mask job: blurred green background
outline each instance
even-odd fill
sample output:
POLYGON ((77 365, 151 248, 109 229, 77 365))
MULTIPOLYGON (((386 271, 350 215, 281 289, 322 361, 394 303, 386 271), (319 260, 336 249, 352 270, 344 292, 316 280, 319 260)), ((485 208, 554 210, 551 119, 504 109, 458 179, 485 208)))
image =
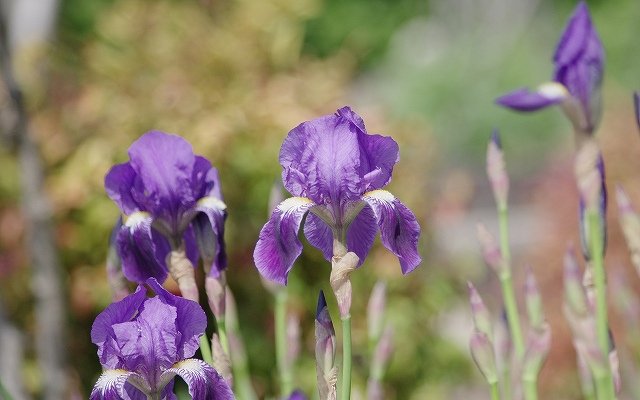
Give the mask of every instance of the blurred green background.
MULTIPOLYGON (((468 217, 475 207, 490 209, 483 161, 488 136, 495 127, 502 129, 512 179, 528 182, 545 168, 547 155, 566 154, 571 145, 570 126, 556 109, 523 116, 496 107, 492 101, 503 92, 525 85, 534 86, 551 77, 551 59, 556 42, 575 1, 489 0, 201 0, 62 0, 56 34, 47 50, 45 67, 33 75, 18 69, 18 78, 23 82, 33 130, 45 164, 46 190, 54 206, 55 237, 61 256, 68 324, 66 344, 72 392, 86 398, 101 371, 95 348, 88 339, 92 320, 111 301, 104 268, 109 234, 119 211, 104 193, 103 178, 110 166, 126 160, 129 143, 151 128, 181 134, 219 169, 229 214, 226 241, 229 254, 228 281, 238 301, 241 328, 247 347, 254 386, 261 397, 277 394, 270 292, 264 289, 252 261, 253 245, 267 217, 270 186, 279 178, 278 149, 287 132, 295 125, 349 104, 363 117, 369 131, 393 136, 400 145, 401 158, 389 189, 417 214, 423 229, 421 251, 425 260, 419 270, 403 278, 396 259, 377 242, 362 269, 353 274, 354 294, 355 391, 363 393, 370 356, 367 346, 365 309, 369 292, 378 279, 389 283, 388 317, 396 331, 396 351, 385 381, 387 399, 487 398, 467 351, 469 322, 464 291, 466 280, 488 281, 473 239, 473 219, 460 237, 443 228, 468 217)), ((29 260, 23 246, 24 220, 19 209, 20 179, 15 155, 6 147, 0 147, 0 295, 6 318, 22 330, 28 347, 22 373, 28 393, 35 395, 44 392, 30 341, 35 334, 29 260)), ((640 3, 634 0, 588 2, 608 56, 604 86, 605 118, 627 118, 628 129, 632 129, 630 90, 640 87, 640 23, 640 3)), ((290 310, 301 318, 303 353, 296 372, 297 383, 309 394, 314 394, 313 321, 317 291, 328 290, 329 267, 317 250, 307 245, 291 276, 290 310)), ((566 399, 576 395, 577 382, 574 376, 569 386, 542 380, 543 390, 562 390, 566 399)), ((499 300, 497 286, 486 285, 486 296, 499 300)), ((329 299, 333 317, 338 316, 334 300, 329 299)), ((527 196, 516 189, 515 202, 527 196)))

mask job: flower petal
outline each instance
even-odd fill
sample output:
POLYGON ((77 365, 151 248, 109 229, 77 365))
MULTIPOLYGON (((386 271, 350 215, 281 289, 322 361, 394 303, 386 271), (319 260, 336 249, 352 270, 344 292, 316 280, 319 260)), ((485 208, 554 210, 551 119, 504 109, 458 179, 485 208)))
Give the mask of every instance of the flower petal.
POLYGON ((381 232, 381 239, 384 246, 395 254, 399 259, 403 274, 410 272, 418 266, 421 260, 417 247, 420 233, 420 227, 413 213, 390 193, 383 190, 376 190, 367 193, 363 196, 363 200, 367 202, 375 214, 376 219, 381 232))
POLYGON ((181 137, 164 133, 159 131, 151 131, 143 135, 130 146, 129 150, 130 164, 139 177, 143 185, 144 191, 136 194, 146 202, 149 211, 167 221, 171 227, 177 229, 181 214, 193 206, 195 199, 191 184, 195 158, 191 145, 181 137))
POLYGON ((171 368, 162 373, 160 378, 160 382, 169 382, 174 376, 178 375, 187 383, 192 400, 233 400, 235 398, 231 389, 224 379, 208 364, 201 360, 195 359, 186 359, 178 362, 171 368))
POLYGON ((307 398, 305 394, 300 390, 294 390, 288 398, 288 400, 307 400, 307 398))
POLYGON ((333 255, 333 234, 331 229, 320 217, 310 212, 307 216, 303 227, 305 236, 309 242, 311 244, 322 252, 324 258, 328 261, 330 261, 333 255))
POLYGON ((118 251, 122 262, 124 275, 128 280, 139 283, 145 282, 148 278, 153 277, 162 282, 166 279, 168 272, 161 253, 168 250, 161 245, 158 247, 158 242, 164 239, 153 233, 151 226, 153 221, 150 215, 144 212, 136 212, 128 217, 118 233, 117 241, 118 251))
POLYGON ((105 181, 104 183, 107 194, 119 207, 125 214, 131 214, 141 209, 135 200, 132 194, 132 189, 135 184, 136 173, 129 163, 114 165, 109 171, 105 177, 105 181))
POLYGON ((338 210, 342 201, 355 200, 360 196, 362 179, 359 173, 360 157, 360 148, 356 132, 352 127, 352 123, 336 115, 327 115, 301 124, 289 132, 283 143, 280 153, 280 163, 283 168, 282 177, 285 188, 295 196, 301 196, 308 197, 319 204, 331 204, 338 210))
POLYGON ((372 246, 373 245, 378 228, 375 214, 371 207, 365 206, 359 213, 350 225, 348 229, 346 238, 348 251, 354 252, 359 258, 358 266, 362 265, 372 246))
POLYGON ((125 389, 125 386, 129 377, 136 374, 130 371, 110 369, 103 372, 94 386, 90 395, 90 400, 112 400, 129 399, 130 397, 125 389))
POLYGON ((526 88, 521 88, 506 94, 496 99, 496 103, 502 106, 516 110, 525 112, 534 111, 553 105, 560 103, 564 98, 559 91, 555 92, 540 90, 533 92, 526 88))
POLYGON ((194 217, 192 223, 199 252, 206 270, 209 270, 209 275, 216 278, 220 276, 220 272, 226 268, 226 256, 224 238, 224 225, 227 215, 226 206, 219 198, 212 196, 207 196, 197 201, 196 211, 199 213, 194 217))
POLYGON ((182 359, 192 357, 199 346, 199 337, 203 335, 206 329, 207 321, 205 313, 200 305, 193 301, 172 294, 166 290, 154 279, 150 279, 146 282, 156 294, 164 303, 173 307, 176 309, 176 316, 175 323, 177 330, 180 334, 176 342, 177 350, 177 358, 182 359))
POLYGON ((143 286, 139 286, 134 293, 129 295, 120 301, 111 304, 97 316, 92 326, 91 333, 91 341, 98 346, 98 354, 101 364, 106 367, 113 369, 117 368, 118 358, 118 349, 113 347, 110 343, 106 343, 109 338, 113 338, 113 334, 112 325, 132 320, 137 315, 142 304, 146 298, 146 291, 143 286))
POLYGON ((360 147, 360 174, 364 179, 364 185, 361 192, 382 188, 390 181, 394 165, 399 161, 399 148, 397 143, 390 137, 379 135, 367 134, 362 118, 349 107, 343 107, 336 112, 339 116, 351 122, 352 126, 356 131, 360 147))
POLYGON ((286 284, 288 274, 292 267, 295 260, 302 252, 302 245, 298 237, 298 232, 304 216, 314 204, 310 199, 299 197, 292 197, 279 204, 272 214, 270 220, 262 227, 254 253, 254 261, 260 273, 266 278, 282 284, 286 284))

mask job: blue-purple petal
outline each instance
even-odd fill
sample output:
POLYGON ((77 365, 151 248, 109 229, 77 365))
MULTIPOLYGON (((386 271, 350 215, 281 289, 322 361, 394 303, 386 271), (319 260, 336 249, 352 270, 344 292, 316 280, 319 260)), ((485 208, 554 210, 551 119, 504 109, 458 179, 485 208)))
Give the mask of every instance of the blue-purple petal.
POLYGON ((140 210, 139 206, 132 195, 132 189, 135 185, 136 173, 128 162, 127 163, 115 165, 109 171, 105 177, 104 183, 107 194, 118 206, 124 213, 128 215, 140 210))
POLYGON ((374 242, 378 227, 376 217, 373 210, 369 206, 365 206, 356 217, 350 225, 348 229, 346 238, 348 251, 354 252, 359 257, 358 266, 362 265, 370 250, 374 242))
POLYGON ((538 91, 531 91, 526 88, 520 88, 504 95, 496 99, 496 103, 502 106, 515 110, 525 112, 535 111, 546 107, 560 103, 564 98, 557 96, 550 96, 538 91))
POLYGON ((384 246, 395 254, 399 260, 403 274, 407 274, 416 268, 421 263, 421 258, 418 252, 418 243, 420 232, 420 227, 414 214, 390 193, 383 190, 376 190, 365 194, 363 198, 368 204, 374 212, 381 234, 381 239, 384 246))
POLYGON ((304 233, 309 243, 321 251, 324 257, 328 261, 330 261, 333 255, 333 234, 331 228, 321 219, 316 215, 312 213, 309 213, 304 224, 304 233))
POLYGON ((168 273, 162 254, 168 250, 168 245, 163 246, 164 239, 155 234, 151 226, 153 221, 150 215, 146 213, 139 212, 131 215, 129 217, 118 233, 117 240, 118 251, 122 262, 123 273, 128 280, 138 283, 144 283, 148 278, 152 277, 163 283, 166 278, 168 273))
POLYGON ((125 389, 125 386, 129 377, 135 373, 123 370, 106 370, 101 375, 92 390, 89 399, 92 400, 117 400, 126 399, 129 397, 125 389))
POLYGON ((300 390, 294 390, 288 398, 288 400, 307 400, 307 398, 305 394, 300 390))
POLYGON ((196 207, 197 213, 192 222, 192 225, 200 256, 202 258, 205 269, 209 271, 209 276, 219 278, 220 274, 226 267, 226 255, 224 237, 224 226, 227 215, 226 206, 220 199, 212 196, 208 196, 199 200, 196 207))
POLYGON ((186 382, 192 399, 197 400, 231 400, 235 398, 231 389, 225 380, 209 365, 201 360, 195 359, 187 359, 177 363, 171 368, 166 370, 162 375, 160 379, 162 381, 172 380, 174 376, 178 375, 186 382))
POLYGON ((282 202, 273 212, 269 220, 261 230, 254 252, 254 263, 263 277, 282 284, 286 284, 288 275, 295 260, 302 253, 302 245, 298 237, 298 231, 305 215, 314 203, 308 199, 299 197, 293 197, 282 202))

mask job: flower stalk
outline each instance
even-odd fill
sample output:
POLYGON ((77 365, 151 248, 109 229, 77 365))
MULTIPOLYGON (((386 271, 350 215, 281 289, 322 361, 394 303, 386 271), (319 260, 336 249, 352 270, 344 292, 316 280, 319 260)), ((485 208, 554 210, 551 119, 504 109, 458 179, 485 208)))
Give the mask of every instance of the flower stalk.
POLYGON ((293 391, 293 372, 290 365, 287 352, 288 348, 287 339, 287 301, 288 295, 286 287, 281 287, 275 293, 275 311, 274 315, 275 321, 276 353, 278 371, 280 383, 280 389, 283 396, 293 391))

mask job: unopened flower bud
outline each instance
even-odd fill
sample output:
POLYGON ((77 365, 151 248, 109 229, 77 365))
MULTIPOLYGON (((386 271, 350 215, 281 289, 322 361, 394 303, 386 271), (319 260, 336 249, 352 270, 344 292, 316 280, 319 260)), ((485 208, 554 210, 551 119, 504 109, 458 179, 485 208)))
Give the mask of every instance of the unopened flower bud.
POLYGON ((197 303, 199 302, 199 294, 195 279, 195 271, 193 266, 186 254, 183 248, 179 249, 173 250, 167 255, 166 262, 171 276, 177 283, 181 293, 184 298, 194 301, 197 303))
POLYGON ((216 319, 216 320, 225 319, 226 299, 226 279, 223 271, 217 279, 211 276, 207 276, 205 279, 205 290, 207 295, 208 303, 212 312, 216 319))
POLYGON ((527 342, 526 350, 523 361, 523 366, 522 375, 525 380, 535 381, 545 361, 551 345, 551 330, 549 325, 544 320, 538 328, 533 328, 530 330, 527 342))
POLYGON ((574 246, 569 246, 564 257, 564 292, 565 302, 570 309, 572 313, 581 316, 588 314, 588 308, 587 301, 581 281, 581 275, 573 247, 574 246))
POLYGON ((504 273, 505 267, 500 249, 494 237, 486 228, 483 224, 477 224, 477 237, 482 249, 484 261, 490 267, 500 276, 504 273))
POLYGON ((218 335, 214 333, 211 340, 211 347, 213 358, 213 366, 218 373, 222 376, 229 385, 229 386, 233 386, 233 377, 231 363, 230 359, 228 355, 224 350, 218 335))
POLYGON ((380 280, 374 287, 370 296, 367 309, 368 336, 370 343, 374 344, 377 343, 383 331, 386 300, 386 284, 380 280))
POLYGON ((614 386, 616 394, 619 394, 621 389, 621 378, 619 360, 617 350, 614 345, 612 350, 610 351, 609 356, 609 364, 611 369, 614 386))
POLYGON ((591 139, 583 142, 577 153, 575 163, 575 176, 581 199, 584 201, 584 205, 587 210, 600 210, 601 195, 604 178, 604 166, 599 148, 595 140, 591 139))
POLYGON ((489 384, 495 384, 498 380, 494 351, 492 342, 485 334, 479 331, 475 330, 472 334, 470 341, 470 349, 472 357, 478 368, 489 384))
POLYGON ((468 281, 469 300, 475 329, 483 333, 491 340, 494 339, 491 317, 488 309, 485 305, 481 297, 472 283, 468 281))
POLYGON ((619 213, 620 224, 629 250, 632 262, 639 275, 640 273, 640 218, 635 211, 631 202, 628 196, 620 186, 617 186, 616 194, 619 213))
POLYGON ((384 330, 376 347, 372 361, 372 375, 380 380, 382 379, 385 370, 394 351, 393 344, 393 335, 394 337, 393 328, 389 325, 387 325, 384 330))
POLYGON ((535 277, 530 267, 526 268, 525 287, 525 298, 528 317, 531 327, 535 330, 543 329, 544 319, 541 297, 538 288, 535 277))
POLYGON ((335 398, 337 394, 336 390, 337 380, 337 369, 334 364, 336 348, 336 343, 335 332, 328 309, 324 294, 321 290, 318 299, 315 322, 315 337, 316 341, 315 348, 317 379, 319 393, 321 399, 335 398))
POLYGON ((506 167, 499 134, 497 130, 494 130, 487 151, 487 172, 494 196, 496 202, 500 208, 506 207, 509 187, 509 179, 506 171, 506 167))

